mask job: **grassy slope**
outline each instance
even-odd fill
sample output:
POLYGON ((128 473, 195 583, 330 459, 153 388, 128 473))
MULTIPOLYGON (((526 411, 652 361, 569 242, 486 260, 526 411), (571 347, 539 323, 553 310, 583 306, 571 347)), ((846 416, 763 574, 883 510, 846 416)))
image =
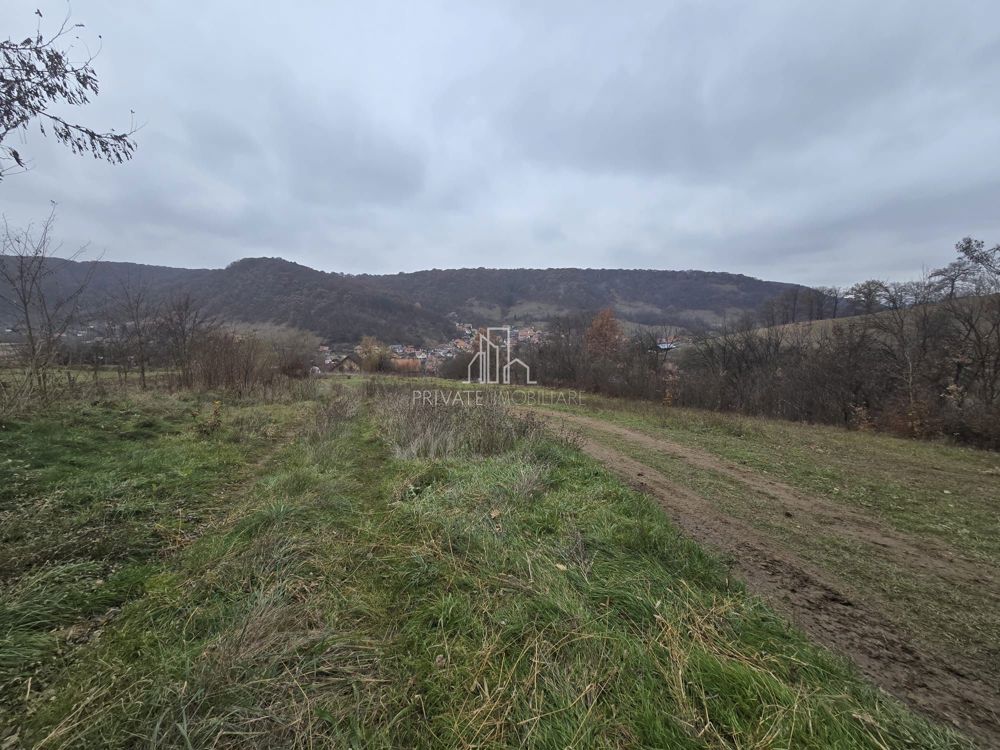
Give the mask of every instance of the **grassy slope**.
MULTIPOLYGON (((677 535, 658 509, 569 446, 516 423, 507 442, 485 440, 476 413, 422 428, 397 409, 355 409, 341 396, 320 412, 315 427, 277 454, 258 479, 212 512, 196 540, 160 557, 137 553, 146 566, 119 612, 49 673, 28 705, 5 694, 22 743, 46 746, 272 746, 806 747, 950 747, 962 744, 861 684, 843 663, 812 646, 726 577, 723 566, 677 535)), ((108 463, 78 448, 48 457, 49 473, 20 490, 21 505, 45 506, 71 481, 100 487, 108 463)), ((224 439, 217 437, 184 502, 211 505, 212 490, 234 477, 224 439)), ((19 608, 17 584, 49 565, 39 559, 14 574, 2 592, 0 618, 19 608)), ((173 517, 177 495, 156 496, 153 483, 141 490, 154 516, 173 517)), ((171 414, 175 406, 151 402, 140 411, 171 414)), ((109 456, 126 449, 128 439, 108 439, 109 456)), ((130 544, 135 527, 121 527, 121 543, 130 544)), ((24 462, 42 448, 24 443, 24 462)), ((98 592, 112 585, 109 577, 90 584, 98 592)), ((80 420, 92 426, 102 415, 84 414, 80 420)))
MULTIPOLYGON (((587 396, 583 412, 649 434, 698 448, 781 481, 806 493, 861 510, 888 526, 955 550, 958 554, 980 562, 987 569, 1000 563, 1000 517, 996 506, 1000 481, 1000 455, 975 449, 795 423, 665 407, 647 403, 587 396)), ((644 462, 785 543, 800 556, 848 580, 863 592, 875 592, 889 612, 918 638, 997 665, 1000 659, 996 637, 997 605, 994 594, 979 585, 958 586, 943 580, 916 576, 912 571, 887 563, 879 551, 850 545, 839 538, 797 534, 771 499, 721 475, 695 469, 681 460, 590 430, 589 435, 644 462)))

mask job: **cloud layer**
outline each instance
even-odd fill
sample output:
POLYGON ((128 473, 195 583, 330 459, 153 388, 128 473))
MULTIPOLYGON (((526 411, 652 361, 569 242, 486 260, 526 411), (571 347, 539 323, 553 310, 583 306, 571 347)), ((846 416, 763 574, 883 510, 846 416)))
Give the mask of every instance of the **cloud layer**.
MULTIPOLYGON (((814 284, 845 283, 870 276, 904 278, 949 259, 952 244, 967 233, 1000 242, 1000 94, 1000 6, 993 2, 769 3, 697 2, 553 3, 287 3, 283 4, 151 2, 126 6, 106 0, 77 0, 72 17, 86 23, 78 45, 104 44, 96 65, 103 87, 98 101, 73 115, 97 127, 123 127, 132 108, 143 125, 135 161, 118 168, 79 158, 31 133, 19 148, 33 159, 33 171, 0 182, 0 210, 14 223, 24 223, 58 202, 61 235, 69 246, 88 241, 108 259, 188 266, 219 266, 249 255, 278 255, 326 270, 382 273, 437 267, 476 266, 701 268, 814 284)), ((19 38, 33 30, 35 15, 5 7, 3 31, 19 38)), ((42 3, 44 29, 66 14, 62 1, 42 3)))

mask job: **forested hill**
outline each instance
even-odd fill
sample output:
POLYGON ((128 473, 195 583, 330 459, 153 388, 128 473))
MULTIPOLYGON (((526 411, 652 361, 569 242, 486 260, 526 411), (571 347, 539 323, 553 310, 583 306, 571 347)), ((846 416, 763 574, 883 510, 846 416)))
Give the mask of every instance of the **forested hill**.
MULTIPOLYGON (((112 262, 80 263, 60 260, 50 286, 67 290, 92 273, 81 307, 90 315, 97 316, 109 298, 125 284, 145 284, 156 299, 190 292, 212 315, 227 321, 283 324, 309 330, 332 342, 352 342, 369 333, 389 342, 434 342, 450 337, 455 319, 476 324, 543 323, 559 315, 593 311, 612 305, 622 319, 650 325, 687 325, 695 321, 716 322, 726 315, 754 309, 795 285, 764 281, 736 274, 694 271, 565 269, 466 269, 425 271, 382 276, 327 273, 277 258, 242 259, 223 269, 185 269, 112 262)), ((10 321, 10 310, 0 310, 0 320, 10 321)))
POLYGON ((725 316, 759 308, 761 304, 796 285, 761 280, 737 274, 696 271, 578 269, 478 269, 433 270, 382 276, 359 276, 374 288, 418 302, 426 308, 456 315, 464 321, 483 324, 488 321, 523 322, 547 321, 555 316, 613 306, 620 318, 651 325, 683 325, 695 322, 718 322, 725 316))

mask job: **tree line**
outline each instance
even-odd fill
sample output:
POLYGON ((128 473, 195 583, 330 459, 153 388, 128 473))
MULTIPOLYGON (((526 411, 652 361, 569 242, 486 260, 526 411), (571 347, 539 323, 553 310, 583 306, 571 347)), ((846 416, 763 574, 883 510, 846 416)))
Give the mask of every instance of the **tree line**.
POLYGON ((107 295, 100 309, 80 310, 80 301, 90 276, 66 288, 51 284, 55 272, 53 238, 54 212, 40 226, 17 230, 4 223, 0 254, 0 306, 13 321, 14 340, 7 345, 7 367, 0 371, 0 414, 21 411, 57 398, 77 384, 82 372, 89 368, 95 384, 103 383, 106 373, 113 372, 123 386, 132 378, 142 390, 150 386, 150 372, 156 370, 158 384, 173 388, 194 388, 227 391, 243 397, 271 388, 283 381, 307 376, 320 340, 311 333, 274 325, 249 329, 225 325, 207 313, 203 302, 184 292, 160 301, 141 280, 123 280, 117 290, 107 295), (85 325, 93 336, 84 342, 71 334, 74 326, 85 325))
POLYGON ((863 281, 847 289, 788 290, 757 311, 713 328, 689 331, 677 350, 665 352, 656 344, 664 335, 640 330, 627 335, 610 310, 555 321, 544 344, 519 351, 543 384, 578 387, 611 395, 658 399, 671 404, 868 429, 879 429, 916 437, 947 436, 982 447, 1000 448, 1000 245, 988 248, 983 241, 966 237, 956 245, 955 261, 910 282, 863 281))

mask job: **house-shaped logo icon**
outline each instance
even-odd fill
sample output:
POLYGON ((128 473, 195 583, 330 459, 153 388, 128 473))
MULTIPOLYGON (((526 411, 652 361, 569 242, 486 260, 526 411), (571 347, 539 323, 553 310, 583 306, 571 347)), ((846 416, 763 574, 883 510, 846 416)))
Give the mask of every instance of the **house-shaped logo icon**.
POLYGON ((511 384, 513 374, 518 368, 522 368, 525 376, 525 382, 532 385, 538 382, 531 379, 530 367, 519 358, 511 359, 511 329, 508 325, 501 327, 488 327, 485 333, 479 332, 477 336, 479 350, 470 362, 467 371, 467 383, 477 382, 483 384, 511 384), (473 371, 478 366, 478 377, 473 377, 473 371))

